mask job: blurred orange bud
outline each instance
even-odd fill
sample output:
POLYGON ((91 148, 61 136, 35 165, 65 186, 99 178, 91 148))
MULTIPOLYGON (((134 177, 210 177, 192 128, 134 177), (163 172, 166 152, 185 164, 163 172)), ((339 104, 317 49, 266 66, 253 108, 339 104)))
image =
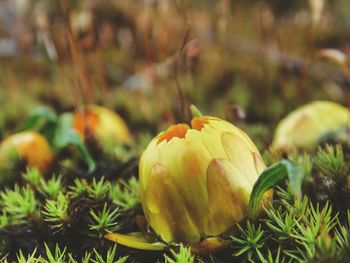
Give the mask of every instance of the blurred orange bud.
POLYGON ((93 136, 104 150, 108 150, 113 148, 118 145, 128 143, 131 139, 131 135, 127 126, 123 119, 116 113, 106 108, 100 106, 92 105, 87 105, 83 110, 77 111, 74 115, 73 120, 73 124, 74 128, 84 140, 87 136, 93 136))
POLYGON ((36 132, 30 131, 26 131, 24 132, 18 133, 10 136, 3 141, 0 145, 0 164, 1 168, 11 167, 15 166, 16 162, 21 161, 25 161, 28 167, 37 167, 43 174, 47 171, 51 164, 53 160, 53 154, 48 142, 45 137, 36 132))

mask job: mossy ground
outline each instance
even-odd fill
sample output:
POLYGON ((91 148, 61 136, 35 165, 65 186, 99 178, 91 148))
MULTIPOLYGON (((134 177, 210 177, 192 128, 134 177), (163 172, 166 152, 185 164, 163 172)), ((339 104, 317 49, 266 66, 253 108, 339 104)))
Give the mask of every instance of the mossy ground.
MULTIPOLYGON (((101 104, 121 114, 128 124, 134 136, 134 142, 126 147, 119 147, 111 152, 103 152, 94 140, 86 143, 97 164, 97 171, 88 175, 86 165, 74 147, 58 151, 52 170, 42 177, 34 170, 25 170, 25 164, 19 164, 10 171, 15 180, 0 189, 0 261, 33 262, 172 262, 348 262, 350 258, 350 191, 349 174, 350 148, 347 143, 330 142, 310 151, 294 151, 287 156, 269 150, 275 127, 280 119, 296 107, 310 101, 322 99, 349 105, 349 71, 347 67, 322 60, 318 55, 322 48, 336 48, 346 53, 349 49, 350 6, 347 0, 326 1, 320 22, 312 26, 310 20, 311 10, 305 1, 270 1, 241 1, 237 3, 226 1, 191 3, 187 1, 168 1, 164 4, 146 6, 140 1, 113 1, 88 8, 78 1, 69 3, 63 0, 59 4, 45 7, 48 15, 49 26, 38 27, 33 16, 34 8, 21 17, 36 41, 18 40, 22 48, 12 57, 1 56, 0 85, 0 139, 19 130, 31 111, 40 105, 48 106, 58 114, 71 111, 83 103, 101 104), (287 157, 296 162, 305 171, 302 199, 293 199, 286 181, 276 188, 272 206, 256 221, 244 221, 225 237, 233 241, 228 249, 212 255, 193 257, 186 248, 171 247, 165 252, 145 252, 118 246, 113 250, 114 244, 102 237, 109 231, 129 232, 138 231, 142 214, 138 189, 137 161, 142 151, 153 136, 173 122, 188 122, 188 107, 192 102, 206 114, 229 120, 245 130, 257 145, 268 165, 287 157), (95 15, 93 27, 67 34, 69 14, 87 9, 95 15), (57 52, 57 57, 50 56, 44 42, 39 37, 40 33, 48 33, 57 52)), ((0 27, 0 37, 7 37, 6 28, 0 27)))

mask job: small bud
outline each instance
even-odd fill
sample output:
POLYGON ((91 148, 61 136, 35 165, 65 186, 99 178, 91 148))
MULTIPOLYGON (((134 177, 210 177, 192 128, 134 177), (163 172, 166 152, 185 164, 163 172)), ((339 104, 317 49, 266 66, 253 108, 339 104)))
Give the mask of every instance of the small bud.
POLYGON ((349 127, 350 115, 348 109, 335 103, 326 101, 318 101, 310 103, 299 108, 288 114, 285 118, 281 120, 276 129, 272 145, 273 148, 278 149, 289 150, 295 148, 302 148, 306 149, 315 147, 324 136, 340 131, 349 127))
POLYGON ((122 144, 128 143, 131 139, 131 135, 127 126, 123 119, 119 115, 112 111, 106 108, 100 106, 92 105, 88 105, 82 110, 75 113, 73 119, 73 126, 80 136, 84 139, 87 137, 92 136, 99 143, 103 150, 107 150, 112 149, 116 146, 122 144))
POLYGON ((328 49, 321 49, 317 54, 319 58, 327 60, 339 66, 346 66, 347 58, 346 54, 345 54, 339 50, 335 49, 330 49, 330 48, 328 49))
POLYGON ((35 132, 30 131, 26 131, 12 135, 5 139, 0 145, 0 168, 11 168, 15 166, 17 161, 24 161, 28 167, 36 167, 43 173, 47 171, 51 164, 53 160, 53 154, 48 142, 45 137, 35 132))

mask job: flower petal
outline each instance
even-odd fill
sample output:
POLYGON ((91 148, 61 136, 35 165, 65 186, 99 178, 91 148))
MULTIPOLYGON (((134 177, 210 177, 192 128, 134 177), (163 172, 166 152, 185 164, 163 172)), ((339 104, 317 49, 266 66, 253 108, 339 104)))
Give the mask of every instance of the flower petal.
POLYGON ((161 148, 159 162, 169 170, 178 186, 179 186, 188 205, 192 219, 200 230, 201 233, 207 228, 206 223, 207 205, 208 201, 206 185, 206 174, 209 162, 212 158, 210 154, 206 149, 201 139, 199 131, 191 129, 187 133, 185 139, 174 138, 161 148))
POLYGON ((178 242, 183 242, 192 243, 198 241, 200 238, 199 230, 192 220, 186 201, 183 196, 183 192, 173 178, 173 177, 165 167, 159 164, 156 164, 152 167, 150 175, 152 183, 148 185, 144 194, 145 201, 143 206, 146 217, 151 227, 161 236, 164 241, 169 242, 173 241, 178 242))
POLYGON ((141 186, 144 189, 146 189, 148 185, 150 180, 149 176, 151 169, 156 162, 157 164, 157 162, 159 158, 159 152, 161 148, 161 145, 157 145, 157 140, 156 138, 151 141, 142 155, 139 162, 139 174, 141 186))
POLYGON ((208 221, 209 231, 205 234, 212 235, 219 235, 226 231, 243 218, 247 211, 249 195, 251 191, 251 185, 237 168, 228 161, 220 159, 213 159, 208 167, 207 176, 207 184, 209 208, 208 213, 208 221))
POLYGON ((260 155, 256 153, 253 153, 253 157, 255 165, 256 171, 258 175, 259 176, 266 168, 266 166, 262 159, 260 155))
POLYGON ((214 129, 219 130, 222 132, 229 132, 234 134, 239 137, 247 144, 251 151, 256 152, 258 152, 258 150, 255 145, 252 141, 247 134, 240 129, 229 122, 213 117, 210 117, 209 125, 214 129))
POLYGON ((222 135, 222 143, 225 150, 227 154, 228 158, 242 173, 253 186, 258 176, 255 166, 254 158, 253 157, 253 153, 248 146, 245 141, 244 141, 238 136, 232 133, 224 132, 222 135))

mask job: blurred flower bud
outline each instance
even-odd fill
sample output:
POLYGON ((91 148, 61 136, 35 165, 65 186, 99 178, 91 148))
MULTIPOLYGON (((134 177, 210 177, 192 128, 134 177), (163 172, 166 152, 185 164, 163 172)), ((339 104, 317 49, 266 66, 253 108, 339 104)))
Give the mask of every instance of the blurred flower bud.
POLYGON ((48 142, 45 137, 44 137, 38 133, 30 131, 27 131, 19 133, 10 136, 3 141, 0 145, 0 167, 3 169, 9 169, 16 166, 17 161, 24 161, 28 167, 36 167, 43 173, 47 171, 51 164, 53 160, 53 154, 48 142))
MULTIPOLYGON (((247 216, 248 203, 253 186, 261 172, 265 169, 265 165, 255 145, 245 133, 230 123, 214 117, 205 116, 192 119, 192 128, 185 124, 172 125, 165 131, 156 136, 147 147, 140 159, 139 173, 141 186, 141 200, 146 219, 155 232, 166 242, 183 242, 187 244, 192 244, 198 242, 205 237, 214 237, 228 231, 238 222, 247 216)), ((269 191, 264 198, 264 202, 270 200, 273 192, 269 191)))
POLYGON ((113 149, 115 146, 129 142, 131 138, 131 135, 125 122, 119 115, 112 111, 106 108, 100 106, 92 105, 87 105, 84 109, 75 113, 73 119, 73 125, 75 129, 78 133, 83 139, 90 136, 97 140, 101 147, 105 150, 113 149))
POLYGON ((310 103, 299 108, 288 114, 285 118, 281 120, 276 129, 274 136, 272 147, 276 149, 280 149, 287 150, 295 148, 310 148, 314 147, 327 135, 346 129, 349 125, 350 116, 347 108, 332 102, 324 101, 318 101, 310 103))
POLYGON ((319 58, 327 60, 339 66, 346 66, 347 58, 346 54, 345 54, 339 50, 330 48, 328 49, 322 49, 318 51, 317 55, 319 58))

